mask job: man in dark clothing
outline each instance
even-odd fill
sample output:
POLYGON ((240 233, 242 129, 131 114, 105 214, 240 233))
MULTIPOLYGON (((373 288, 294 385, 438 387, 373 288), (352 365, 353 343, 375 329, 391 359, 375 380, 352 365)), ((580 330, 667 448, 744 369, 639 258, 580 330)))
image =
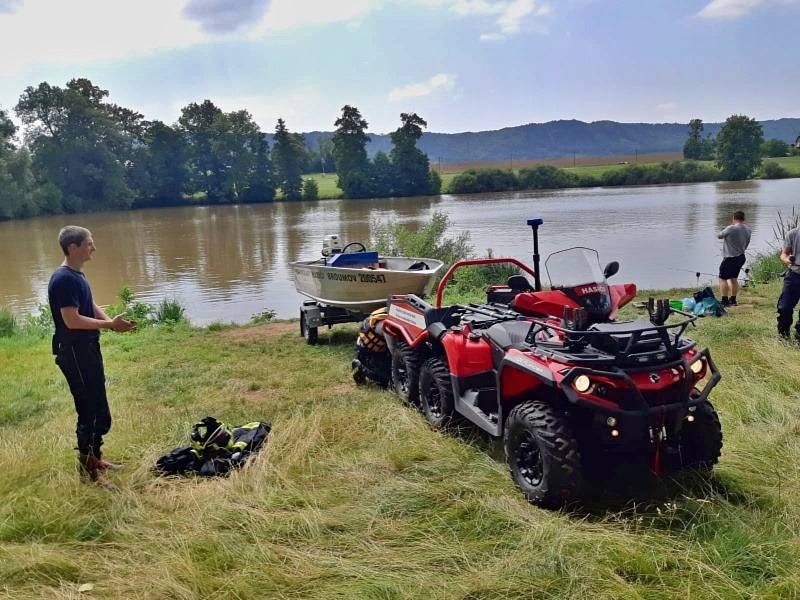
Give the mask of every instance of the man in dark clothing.
MULTIPOLYGON (((783 288, 777 304, 777 321, 778 331, 781 336, 788 339, 793 317, 794 309, 800 299, 800 266, 796 264, 797 257, 800 256, 800 228, 794 228, 787 233, 780 258, 788 268, 784 278, 783 288)), ((800 319, 795 326, 796 334, 800 340, 800 319)))
POLYGON ((744 223, 745 216, 743 211, 735 211, 732 223, 726 227, 718 234, 718 238, 723 240, 723 259, 719 269, 719 280, 721 299, 722 306, 737 306, 738 278, 739 274, 746 261, 745 252, 750 242, 751 236, 751 229, 744 223))
POLYGON ((119 332, 130 331, 136 324, 120 315, 111 320, 93 300, 90 287, 81 269, 96 250, 90 231, 82 227, 67 226, 60 231, 58 240, 65 256, 64 262, 52 274, 48 287, 48 299, 55 326, 53 349, 57 364, 66 378, 73 397, 78 418, 76 430, 81 472, 92 481, 102 484, 109 484, 100 472, 118 466, 101 459, 102 436, 111 429, 111 417, 106 394, 104 368, 99 342, 99 329, 108 329, 119 332))

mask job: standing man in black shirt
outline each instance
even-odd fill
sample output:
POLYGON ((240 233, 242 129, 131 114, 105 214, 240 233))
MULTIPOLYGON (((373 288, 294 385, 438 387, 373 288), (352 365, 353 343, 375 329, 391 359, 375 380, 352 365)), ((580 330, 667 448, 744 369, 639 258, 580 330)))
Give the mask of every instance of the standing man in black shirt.
POLYGON ((76 432, 81 473, 95 483, 108 484, 101 472, 118 466, 101 458, 102 435, 107 434, 111 426, 111 417, 106 394, 104 368, 99 342, 99 329, 108 329, 119 332, 131 331, 136 322, 125 320, 121 314, 111 320, 93 300, 91 289, 81 269, 96 250, 90 231, 82 227, 66 226, 60 231, 58 240, 65 256, 64 262, 52 274, 48 287, 48 299, 54 322, 53 351, 58 365, 66 378, 74 399, 77 416, 76 432))

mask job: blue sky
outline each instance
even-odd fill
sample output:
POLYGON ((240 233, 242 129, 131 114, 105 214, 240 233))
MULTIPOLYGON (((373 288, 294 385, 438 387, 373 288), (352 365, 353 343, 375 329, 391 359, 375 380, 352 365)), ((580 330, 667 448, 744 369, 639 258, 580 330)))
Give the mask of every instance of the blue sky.
POLYGON ((415 111, 428 121, 430 131, 451 132, 488 129, 559 119, 684 122, 694 117, 716 122, 736 112, 764 119, 800 115, 800 68, 796 59, 800 20, 800 0, 138 0, 134 3, 111 0, 0 0, 0 108, 12 109, 24 87, 44 81, 61 85, 73 77, 84 76, 111 92, 111 100, 172 124, 184 104, 209 98, 226 110, 247 108, 264 130, 272 130, 278 117, 283 117, 292 131, 331 130, 343 103, 358 105, 374 133, 396 129, 400 112, 415 111))

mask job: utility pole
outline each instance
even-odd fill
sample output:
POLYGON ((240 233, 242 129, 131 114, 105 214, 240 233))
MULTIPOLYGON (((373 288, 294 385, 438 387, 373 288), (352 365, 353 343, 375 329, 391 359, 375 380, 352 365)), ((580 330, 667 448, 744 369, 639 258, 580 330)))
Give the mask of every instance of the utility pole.
POLYGON ((510 170, 513 171, 513 152, 510 156, 510 170))
POLYGON ((635 149, 635 163, 638 163, 638 149, 639 148, 635 149))
POLYGON ((576 153, 577 152, 573 151, 573 167, 577 166, 576 165, 576 153))

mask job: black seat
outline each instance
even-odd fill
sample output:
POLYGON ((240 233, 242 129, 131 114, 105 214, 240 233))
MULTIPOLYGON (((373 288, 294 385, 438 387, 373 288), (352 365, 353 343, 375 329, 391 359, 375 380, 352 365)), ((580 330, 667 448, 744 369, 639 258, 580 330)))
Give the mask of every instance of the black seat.
POLYGON ((504 350, 511 348, 520 348, 526 344, 526 338, 531 328, 531 323, 526 321, 507 321, 509 322, 498 323, 491 326, 483 332, 484 336, 497 346, 504 350))
POLYGON ((430 325, 440 321, 445 328, 459 324, 460 313, 463 309, 463 307, 459 305, 452 305, 439 308, 430 307, 425 310, 424 314, 426 325, 430 325))

